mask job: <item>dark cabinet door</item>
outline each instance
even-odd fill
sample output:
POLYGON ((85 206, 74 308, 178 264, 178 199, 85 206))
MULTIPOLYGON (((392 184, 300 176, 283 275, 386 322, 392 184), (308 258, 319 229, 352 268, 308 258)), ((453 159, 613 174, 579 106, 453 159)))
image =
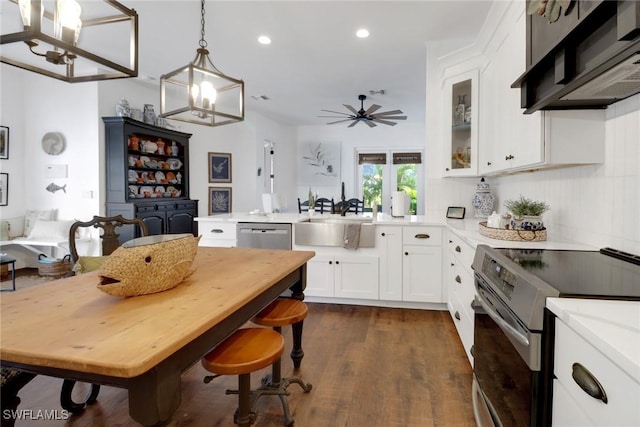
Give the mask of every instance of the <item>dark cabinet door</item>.
POLYGON ((158 212, 154 213, 142 213, 137 216, 142 219, 146 226, 148 231, 149 235, 154 235, 165 234, 165 221, 166 217, 164 212, 158 212))
POLYGON ((195 214, 190 211, 176 211, 174 212, 167 212, 167 233, 172 234, 193 233, 193 227, 195 214))

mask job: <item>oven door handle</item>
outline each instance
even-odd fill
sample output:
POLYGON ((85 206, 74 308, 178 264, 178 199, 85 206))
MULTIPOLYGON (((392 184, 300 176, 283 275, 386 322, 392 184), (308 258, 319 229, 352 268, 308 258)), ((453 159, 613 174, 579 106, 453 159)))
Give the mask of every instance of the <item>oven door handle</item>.
POLYGON ((500 317, 498 313, 494 310, 484 301, 480 295, 476 295, 476 300, 482 307, 485 311, 498 325, 503 331, 511 336, 520 343, 526 346, 530 346, 530 342, 528 338, 506 322, 505 320, 500 317))

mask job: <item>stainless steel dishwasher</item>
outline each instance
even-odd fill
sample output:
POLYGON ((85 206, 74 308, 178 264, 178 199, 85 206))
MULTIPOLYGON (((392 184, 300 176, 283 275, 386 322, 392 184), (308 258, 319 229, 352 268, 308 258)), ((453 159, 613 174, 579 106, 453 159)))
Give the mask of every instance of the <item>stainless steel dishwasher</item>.
POLYGON ((292 246, 291 237, 291 224, 273 223, 257 223, 239 222, 237 225, 237 246, 247 248, 278 249, 286 249, 291 250, 292 246))

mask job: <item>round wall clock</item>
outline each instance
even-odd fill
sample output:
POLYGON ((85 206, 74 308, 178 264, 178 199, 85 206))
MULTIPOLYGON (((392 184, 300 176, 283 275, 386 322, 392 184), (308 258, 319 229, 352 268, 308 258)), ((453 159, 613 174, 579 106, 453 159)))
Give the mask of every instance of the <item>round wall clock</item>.
POLYGON ((43 136, 42 141, 42 148, 44 152, 50 155, 58 155, 64 151, 65 147, 65 139, 63 134, 59 132, 48 132, 43 136))

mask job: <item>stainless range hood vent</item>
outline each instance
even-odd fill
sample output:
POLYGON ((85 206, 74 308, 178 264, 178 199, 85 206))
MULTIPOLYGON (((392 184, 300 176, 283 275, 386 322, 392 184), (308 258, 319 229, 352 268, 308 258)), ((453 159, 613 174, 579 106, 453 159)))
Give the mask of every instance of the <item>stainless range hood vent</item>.
POLYGON ((577 89, 561 98, 562 100, 619 99, 623 99, 638 93, 640 93, 640 54, 635 54, 628 59, 577 89))

